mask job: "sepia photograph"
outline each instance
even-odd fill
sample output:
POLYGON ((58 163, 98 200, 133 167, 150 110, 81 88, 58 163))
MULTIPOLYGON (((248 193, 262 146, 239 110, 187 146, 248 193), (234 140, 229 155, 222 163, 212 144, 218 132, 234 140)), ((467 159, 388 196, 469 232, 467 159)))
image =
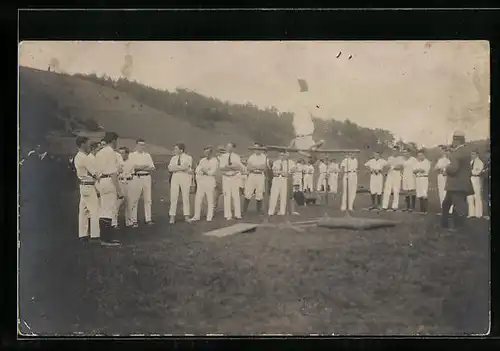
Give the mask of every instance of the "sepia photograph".
POLYGON ((457 336, 489 334, 490 326, 490 48, 488 40, 386 41, 22 41, 18 47, 18 333, 23 336, 177 336, 192 335, 457 336))

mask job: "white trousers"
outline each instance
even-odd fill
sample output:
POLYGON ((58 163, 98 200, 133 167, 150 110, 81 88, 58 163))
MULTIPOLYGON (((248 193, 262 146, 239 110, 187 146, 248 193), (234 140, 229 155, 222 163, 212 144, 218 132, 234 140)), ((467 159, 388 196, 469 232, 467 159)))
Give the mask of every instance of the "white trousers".
POLYGON ((417 176, 416 179, 416 197, 419 198, 427 198, 428 196, 429 181, 428 176, 417 176))
MULTIPOLYGON (((115 215, 112 221, 112 225, 114 226, 118 225, 118 218, 120 210, 123 204, 125 215, 125 222, 126 226, 132 225, 135 222, 131 218, 131 214, 130 216, 132 206, 131 205, 129 188, 132 188, 134 185, 134 179, 129 181, 125 181, 119 180, 119 185, 124 197, 123 199, 117 199, 117 205, 115 215)), ((136 213, 137 215, 137 208, 136 213)))
MULTIPOLYGON (((446 176, 442 174, 437 174, 438 193, 441 207, 444 200, 446 193, 446 189, 445 191, 447 177, 446 176)), ((453 204, 450 208, 449 213, 451 214, 453 211, 453 204)))
POLYGON ((272 184, 271 189, 269 206, 268 215, 274 215, 276 208, 278 200, 280 201, 280 206, 279 215, 286 215, 287 193, 287 177, 274 177, 272 180, 272 184))
POLYGON ((304 174, 304 190, 309 190, 311 193, 314 189, 313 185, 314 179, 314 175, 312 174, 304 174))
POLYGON ((334 174, 330 174, 329 178, 328 183, 330 189, 330 193, 336 194, 338 191, 338 174, 336 173, 334 174))
POLYGON ((349 174, 344 174, 343 179, 343 190, 341 204, 341 211, 345 211, 348 207, 349 212, 353 210, 354 201, 357 193, 358 178, 357 173, 347 173, 349 174), (349 201, 347 205, 347 200, 349 201), (348 194, 348 200, 347 198, 348 194))
POLYGON ((408 171, 404 172, 403 171, 402 182, 402 189, 406 191, 412 191, 416 189, 416 178, 414 174, 408 171))
POLYGON ((392 208, 396 210, 399 206, 399 195, 401 187, 401 171, 389 171, 389 172, 386 178, 384 189, 383 198, 383 208, 387 209, 389 206, 389 201, 392 192, 393 195, 392 208))
POLYGON ((130 210, 130 218, 133 223, 137 223, 137 216, 138 206, 141 195, 143 196, 145 219, 146 223, 147 222, 151 221, 151 215, 152 195, 151 197, 152 186, 151 175, 145 176, 134 176, 133 180, 129 184, 130 210))
POLYGON ((294 187, 295 186, 298 186, 298 189, 301 191, 303 191, 303 174, 301 173, 296 173, 298 174, 293 174, 292 178, 294 187))
POLYGON ((90 237, 95 238, 100 237, 99 220, 99 202, 97 197, 97 193, 94 185, 80 185, 79 219, 79 237, 84 237, 88 236, 89 224, 90 219, 90 237))
POLYGON ((214 215, 214 205, 213 207, 214 200, 215 178, 212 176, 203 175, 197 177, 197 187, 195 199, 194 218, 199 220, 201 217, 201 209, 204 197, 206 197, 207 211, 207 220, 212 220, 214 215))
POLYGON ((241 218, 241 209, 240 186, 240 178, 238 175, 232 176, 227 176, 223 175, 222 182, 222 188, 224 199, 224 216, 227 220, 233 217, 233 207, 234 209, 234 218, 241 218))
POLYGON ((471 179, 472 186, 474 191, 474 195, 470 195, 467 199, 468 205, 468 217, 474 217, 481 218, 483 215, 482 188, 481 179, 480 177, 472 176, 471 179))
POLYGON ((251 199, 255 191, 255 200, 259 201, 263 200, 265 185, 265 178, 264 174, 250 173, 246 181, 245 186, 245 199, 251 199))
POLYGON ((102 178, 97 185, 100 195, 99 217, 104 219, 108 219, 112 220, 116 214, 117 198, 117 192, 111 178, 102 178))
POLYGON ((317 180, 317 189, 315 189, 319 192, 322 191, 326 192, 327 190, 327 175, 325 174, 320 174, 317 180))
POLYGON ((371 174, 370 177, 370 193, 373 195, 382 195, 383 191, 383 174, 379 173, 381 174, 371 174))
POLYGON ((179 196, 179 192, 181 193, 183 205, 183 216, 190 216, 190 204, 189 200, 190 190, 192 180, 192 176, 190 174, 183 172, 175 172, 172 176, 171 180, 170 195, 170 206, 169 215, 174 216, 176 215, 179 196))

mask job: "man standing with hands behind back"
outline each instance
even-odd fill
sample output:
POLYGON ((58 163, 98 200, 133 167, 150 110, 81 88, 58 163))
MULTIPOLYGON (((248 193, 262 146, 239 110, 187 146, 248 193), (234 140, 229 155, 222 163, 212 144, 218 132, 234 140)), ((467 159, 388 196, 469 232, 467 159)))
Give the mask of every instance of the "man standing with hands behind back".
POLYGON ((107 246, 114 246, 119 245, 118 241, 112 239, 112 220, 115 215, 118 200, 124 199, 124 195, 121 190, 118 180, 118 173, 120 168, 118 162, 118 158, 115 151, 117 144, 118 135, 113 132, 106 132, 103 141, 105 145, 95 156, 95 162, 96 170, 101 174, 98 186, 101 201, 100 204, 99 223, 101 239, 100 242, 107 246))
POLYGON ((450 156, 450 163, 446 168, 447 177, 445 190, 446 194, 442 204, 441 227, 449 230, 449 218, 448 218, 450 206, 453 205, 454 209, 452 214, 454 226, 451 230, 454 231, 464 226, 465 222, 465 217, 467 213, 467 196, 472 195, 473 191, 472 184, 470 178, 471 173, 470 166, 470 155, 463 147, 465 143, 465 136, 463 132, 456 131, 453 136, 452 149, 450 156))
POLYGON ((175 156, 172 157, 169 164, 168 169, 172 174, 170 194, 170 209, 169 213, 170 217, 170 224, 174 224, 176 215, 179 192, 181 192, 183 204, 183 214, 186 221, 189 221, 190 209, 189 197, 192 177, 191 173, 192 163, 192 157, 185 153, 185 144, 179 143, 174 146, 175 156))

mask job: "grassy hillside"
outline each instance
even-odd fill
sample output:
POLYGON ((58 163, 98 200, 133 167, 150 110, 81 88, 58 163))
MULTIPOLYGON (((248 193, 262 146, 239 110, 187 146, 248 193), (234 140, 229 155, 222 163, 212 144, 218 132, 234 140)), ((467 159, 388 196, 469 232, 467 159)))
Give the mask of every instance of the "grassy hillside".
MULTIPOLYGON (((74 135, 76 130, 85 131, 114 130, 123 138, 144 138, 150 143, 170 149, 175 142, 185 142, 190 153, 196 157, 207 144, 216 145, 230 141, 237 141, 239 152, 247 154, 245 148, 257 140, 267 144, 288 144, 294 135, 292 124, 293 114, 280 112, 273 108, 263 110, 251 104, 232 104, 204 96, 192 91, 178 89, 174 92, 156 89, 123 79, 115 81, 107 77, 98 77, 94 75, 80 75, 72 76, 20 67, 20 103, 21 147, 30 147, 44 138, 50 132, 55 130, 67 137, 74 135)), ((364 128, 350 121, 326 120, 315 118, 315 139, 325 139, 327 148, 358 148, 363 150, 359 162, 364 162, 375 149, 387 155, 389 145, 395 141, 393 135, 387 130, 364 128)), ((485 151, 489 143, 485 141, 478 141, 472 147, 485 151)), ((439 154, 438 150, 428 150, 430 159, 435 160, 439 154)))

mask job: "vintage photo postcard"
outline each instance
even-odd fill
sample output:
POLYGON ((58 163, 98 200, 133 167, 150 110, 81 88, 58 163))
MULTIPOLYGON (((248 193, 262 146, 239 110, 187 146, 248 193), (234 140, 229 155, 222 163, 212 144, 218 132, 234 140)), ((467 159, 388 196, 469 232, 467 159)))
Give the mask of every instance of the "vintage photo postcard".
POLYGON ((240 335, 410 335, 486 335, 490 330, 490 50, 488 41, 22 41, 19 46, 19 171, 18 330, 23 336, 240 335))

